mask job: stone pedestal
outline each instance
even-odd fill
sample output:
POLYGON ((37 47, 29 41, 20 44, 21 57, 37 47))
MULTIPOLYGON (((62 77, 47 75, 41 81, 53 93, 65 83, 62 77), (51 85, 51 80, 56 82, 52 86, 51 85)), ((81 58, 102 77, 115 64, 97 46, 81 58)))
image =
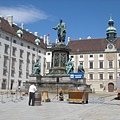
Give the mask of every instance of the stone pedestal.
POLYGON ((66 73, 65 63, 67 63, 69 58, 69 52, 72 50, 68 47, 70 46, 68 46, 63 43, 56 43, 58 44, 54 44, 51 49, 52 53, 52 57, 51 66, 50 73, 48 74, 56 74, 65 75, 66 73))

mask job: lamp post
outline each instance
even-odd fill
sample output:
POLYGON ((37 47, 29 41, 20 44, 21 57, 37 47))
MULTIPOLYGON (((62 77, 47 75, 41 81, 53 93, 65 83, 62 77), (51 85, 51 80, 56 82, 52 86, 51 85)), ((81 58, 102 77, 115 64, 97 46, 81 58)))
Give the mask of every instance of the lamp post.
POLYGON ((38 45, 40 45, 40 41, 37 37, 37 39, 35 39, 35 42, 37 46, 37 60, 38 58, 38 45))

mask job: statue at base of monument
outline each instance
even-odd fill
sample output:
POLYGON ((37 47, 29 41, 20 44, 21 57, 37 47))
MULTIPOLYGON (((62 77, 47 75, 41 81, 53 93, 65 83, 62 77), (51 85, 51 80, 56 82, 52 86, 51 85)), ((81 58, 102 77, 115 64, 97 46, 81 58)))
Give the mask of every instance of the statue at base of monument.
POLYGON ((80 65, 78 67, 78 72, 83 72, 84 74, 85 71, 83 67, 83 64, 81 62, 80 65))
POLYGON ((32 74, 30 75, 40 75, 41 69, 40 71, 41 65, 39 61, 39 59, 37 59, 35 64, 34 65, 32 70, 32 74))
POLYGON ((59 31, 57 33, 59 42, 65 42, 66 32, 66 25, 65 24, 61 19, 60 22, 57 26, 52 28, 52 29, 57 30, 59 31))
POLYGON ((74 63, 72 62, 72 58, 69 58, 69 61, 65 64, 66 66, 66 72, 68 75, 71 71, 72 73, 74 69, 74 63))

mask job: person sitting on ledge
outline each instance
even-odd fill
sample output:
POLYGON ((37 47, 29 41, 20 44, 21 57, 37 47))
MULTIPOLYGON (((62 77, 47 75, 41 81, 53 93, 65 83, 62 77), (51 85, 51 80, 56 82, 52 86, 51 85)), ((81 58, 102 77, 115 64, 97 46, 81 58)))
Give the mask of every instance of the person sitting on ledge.
POLYGON ((64 100, 63 92, 61 90, 59 93, 59 100, 62 101, 64 100))

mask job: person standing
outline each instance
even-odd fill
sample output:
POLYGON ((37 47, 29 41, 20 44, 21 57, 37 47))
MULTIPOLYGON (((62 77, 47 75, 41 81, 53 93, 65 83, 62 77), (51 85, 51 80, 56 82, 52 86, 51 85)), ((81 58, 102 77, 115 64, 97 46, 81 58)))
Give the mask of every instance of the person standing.
POLYGON ((32 106, 34 106, 35 100, 35 93, 37 90, 36 86, 34 85, 36 84, 32 84, 31 86, 30 84, 29 91, 29 103, 28 103, 30 107, 31 101, 32 99, 32 106))

